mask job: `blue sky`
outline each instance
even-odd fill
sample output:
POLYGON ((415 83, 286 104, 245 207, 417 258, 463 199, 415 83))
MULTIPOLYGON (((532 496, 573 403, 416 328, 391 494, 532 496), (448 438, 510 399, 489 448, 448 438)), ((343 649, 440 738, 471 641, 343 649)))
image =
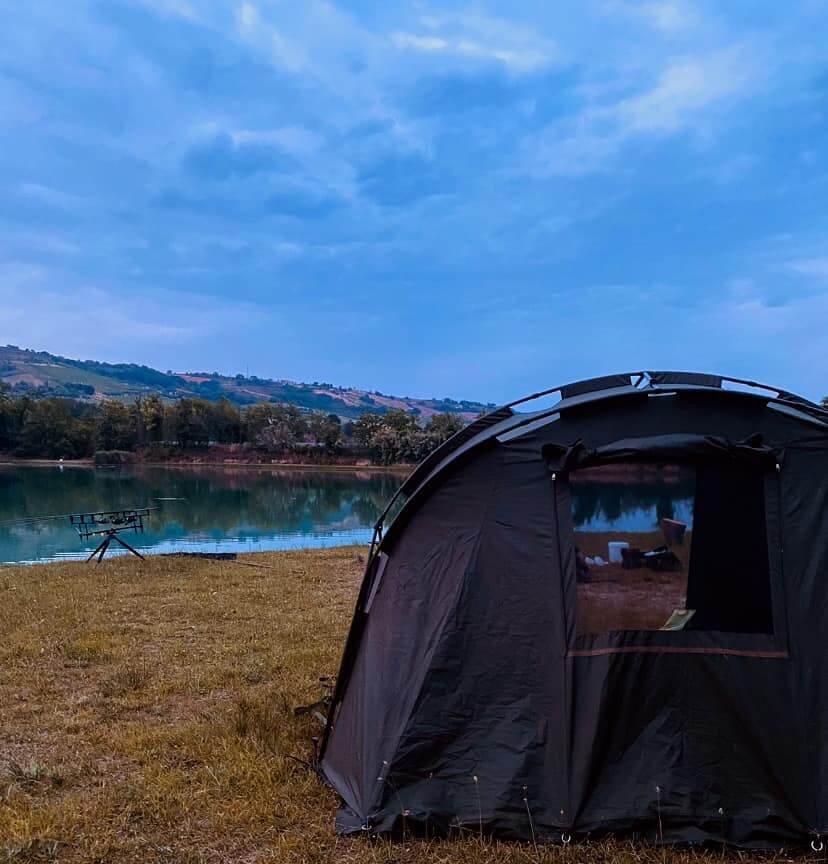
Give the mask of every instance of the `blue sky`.
POLYGON ((351 385, 401 394, 504 400, 568 380, 636 368, 688 368, 751 377, 820 397, 828 392, 828 7, 822 0, 785 3, 600 0, 501 3, 142 0, 0 2, 4 25, 0 32, 0 341, 88 358, 142 362, 165 369, 237 372, 351 385))

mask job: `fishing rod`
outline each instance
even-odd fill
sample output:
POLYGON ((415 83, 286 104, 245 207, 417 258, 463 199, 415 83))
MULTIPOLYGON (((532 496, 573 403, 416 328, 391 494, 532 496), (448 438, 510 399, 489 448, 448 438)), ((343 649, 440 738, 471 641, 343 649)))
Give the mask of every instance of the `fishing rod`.
MULTIPOLYGON (((10 526, 56 520, 69 520, 81 514, 73 513, 20 517, 12 519, 0 520, 0 527, 10 526)), ((157 505, 152 507, 144 507, 124 508, 120 510, 114 510, 106 511, 102 510, 96 511, 87 511, 86 515, 99 516, 111 516, 115 514, 139 510, 149 512, 161 510, 157 505)), ((151 499, 154 500, 164 500, 162 499, 151 499)))

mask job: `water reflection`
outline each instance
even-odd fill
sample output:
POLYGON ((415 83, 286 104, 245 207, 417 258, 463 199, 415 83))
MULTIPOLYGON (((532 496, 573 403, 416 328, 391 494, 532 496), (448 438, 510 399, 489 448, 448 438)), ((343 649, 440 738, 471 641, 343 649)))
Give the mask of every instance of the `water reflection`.
MULTIPOLYGON (((145 534, 135 538, 139 547, 151 551, 237 551, 307 547, 369 541, 373 523, 403 479, 400 474, 368 472, 337 472, 266 469, 132 467, 117 469, 0 466, 0 522, 35 516, 158 505, 145 534)), ((66 519, 0 526, 0 561, 30 561, 82 556, 97 543, 81 543, 66 519)))
POLYGON ((679 477, 669 484, 657 478, 651 481, 641 481, 607 482, 594 475, 572 483, 571 489, 573 522, 577 529, 585 531, 621 530, 626 531, 651 531, 657 528, 662 518, 677 519, 692 525, 694 490, 694 477, 691 473, 679 477))

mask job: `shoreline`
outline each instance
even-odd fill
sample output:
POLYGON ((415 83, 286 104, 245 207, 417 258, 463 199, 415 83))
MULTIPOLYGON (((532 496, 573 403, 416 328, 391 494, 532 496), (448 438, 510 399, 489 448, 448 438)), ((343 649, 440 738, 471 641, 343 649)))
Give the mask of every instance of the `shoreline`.
POLYGON ((96 465, 93 459, 54 460, 46 459, 19 459, 4 457, 0 459, 0 466, 84 468, 98 468, 104 470, 127 467, 145 467, 204 468, 241 468, 313 471, 394 473, 408 474, 417 466, 403 463, 388 465, 327 464, 313 463, 269 462, 245 462, 228 460, 196 462, 185 460, 142 461, 138 460, 116 465, 96 465))

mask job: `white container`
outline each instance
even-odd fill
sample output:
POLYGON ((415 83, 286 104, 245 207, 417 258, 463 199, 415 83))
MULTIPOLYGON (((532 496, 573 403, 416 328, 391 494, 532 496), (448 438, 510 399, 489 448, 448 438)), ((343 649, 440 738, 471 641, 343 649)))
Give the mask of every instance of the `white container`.
POLYGON ((610 541, 608 544, 608 557, 610 563, 621 563, 623 559, 622 554, 622 549, 629 549, 629 543, 625 541, 610 541))

